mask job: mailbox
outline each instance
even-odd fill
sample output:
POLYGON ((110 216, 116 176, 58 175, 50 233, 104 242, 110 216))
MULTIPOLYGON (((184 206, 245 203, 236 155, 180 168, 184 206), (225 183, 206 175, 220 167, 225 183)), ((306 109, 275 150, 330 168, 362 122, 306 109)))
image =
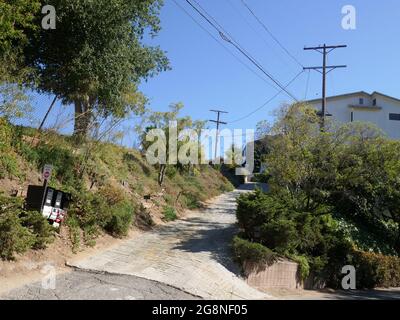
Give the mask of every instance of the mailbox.
POLYGON ((60 224, 64 219, 66 215, 68 206, 71 198, 70 194, 53 188, 41 186, 37 186, 29 185, 28 189, 26 201, 26 210, 35 210, 41 212, 44 217, 55 227, 59 227, 60 224))

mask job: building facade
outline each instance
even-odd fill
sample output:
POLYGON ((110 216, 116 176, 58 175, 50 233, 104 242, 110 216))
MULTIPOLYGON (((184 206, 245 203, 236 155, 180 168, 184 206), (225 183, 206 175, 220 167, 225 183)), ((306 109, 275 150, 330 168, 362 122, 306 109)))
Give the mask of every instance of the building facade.
MULTIPOLYGON (((328 115, 332 116, 333 120, 344 123, 359 121, 370 122, 374 124, 387 134, 389 138, 396 139, 400 139, 400 99, 388 96, 378 92, 374 92, 371 94, 370 94, 363 91, 352 93, 329 97, 327 99, 327 105, 326 110, 328 115)), ((317 110, 321 110, 322 99, 316 99, 307 101, 310 105, 314 106, 317 110)))

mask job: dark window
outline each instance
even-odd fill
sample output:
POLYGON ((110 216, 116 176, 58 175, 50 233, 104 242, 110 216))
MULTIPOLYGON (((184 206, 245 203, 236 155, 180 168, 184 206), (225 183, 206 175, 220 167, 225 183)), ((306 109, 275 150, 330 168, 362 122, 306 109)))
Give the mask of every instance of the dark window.
POLYGON ((351 122, 355 121, 354 120, 354 114, 355 113, 351 112, 351 122))
POLYGON ((364 99, 362 98, 359 99, 359 104, 362 105, 364 104, 364 99))
POLYGON ((390 113, 389 116, 389 120, 400 121, 400 114, 390 113))
POLYGON ((376 106, 377 104, 377 100, 375 99, 373 99, 373 106, 376 106))

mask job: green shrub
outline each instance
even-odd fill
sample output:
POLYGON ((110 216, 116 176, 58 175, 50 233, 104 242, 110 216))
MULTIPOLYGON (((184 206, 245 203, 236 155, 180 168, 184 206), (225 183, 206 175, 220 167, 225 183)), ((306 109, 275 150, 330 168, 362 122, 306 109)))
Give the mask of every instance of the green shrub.
POLYGON ((103 229, 114 236, 119 237, 125 236, 132 224, 134 213, 134 207, 121 190, 109 187, 111 188, 103 188, 96 193, 82 192, 84 193, 76 192, 74 195, 74 202, 70 210, 70 215, 74 216, 80 228, 82 228, 87 236, 89 241, 92 242, 98 234, 96 230, 97 226, 103 229))
POLYGON ((296 222, 283 218, 266 223, 263 224, 260 229, 263 242, 267 247, 274 248, 275 251, 283 253, 287 251, 291 252, 296 249, 296 245, 298 244, 298 234, 296 228, 296 222))
POLYGON ((232 245, 235 258, 242 264, 246 262, 262 263, 266 263, 269 265, 273 264, 277 260, 277 255, 273 251, 266 247, 258 243, 251 242, 242 238, 238 236, 235 236, 232 245))
POLYGON ((9 212, 5 213, 0 213, 0 257, 3 259, 11 260, 15 259, 14 254, 18 254, 23 253, 32 247, 35 242, 35 238, 31 231, 21 225, 21 222, 18 216, 15 212, 9 212))
POLYGON ((370 252, 354 251, 350 256, 349 263, 355 267, 356 271, 356 281, 358 289, 380 287, 400 287, 400 258, 393 256, 387 256, 370 252))
POLYGON ((30 249, 43 249, 54 240, 54 229, 39 212, 25 212, 23 209, 23 199, 6 197, 0 194, 0 257, 3 259, 13 259, 15 253, 22 253, 30 249))
POLYGON ((330 214, 326 214, 327 208, 320 206, 315 207, 313 212, 304 211, 296 206, 296 202, 286 195, 267 194, 258 190, 253 193, 241 195, 238 199, 237 216, 239 224, 243 231, 246 238, 265 246, 280 255, 294 260, 299 263, 299 275, 304 280, 311 272, 318 278, 333 271, 327 269, 332 262, 342 263, 349 249, 348 243, 337 229, 337 224, 330 214))
POLYGON ((306 256, 300 256, 292 255, 288 257, 295 262, 298 263, 298 273, 299 277, 301 280, 305 280, 310 274, 310 265, 306 256))
POLYGON ((110 215, 109 219, 105 225, 105 230, 114 236, 119 237, 126 236, 132 224, 133 219, 134 215, 134 208, 128 201, 124 201, 110 208, 110 215))
POLYGON ((90 224, 83 227, 83 233, 84 241, 85 245, 92 247, 95 246, 96 242, 96 238, 98 237, 100 233, 98 225, 94 224, 90 224))
POLYGON ((172 221, 177 219, 177 216, 176 211, 173 207, 167 206, 163 209, 164 220, 167 221, 172 221))
POLYGON ((32 246, 33 249, 42 249, 46 248, 46 246, 54 241, 54 235, 55 229, 48 223, 47 219, 42 216, 42 214, 36 211, 28 211, 23 214, 21 220, 21 224, 25 227, 31 230, 34 236, 34 242, 32 246))
POLYGON ((173 196, 169 194, 165 194, 164 197, 165 202, 169 205, 174 205, 175 201, 175 200, 173 196))
POLYGON ((21 174, 18 166, 17 159, 15 153, 11 147, 13 139, 13 129, 10 123, 3 118, 0 118, 0 175, 0 179, 8 177, 17 177, 21 174))
POLYGON ((69 228, 69 232, 70 238, 72 245, 72 251, 73 253, 77 253, 80 247, 81 238, 81 234, 80 223, 76 216, 72 215, 68 215, 66 220, 66 224, 69 228))
POLYGON ((200 203, 200 202, 197 196, 191 193, 185 193, 183 197, 185 206, 189 209, 191 209, 191 210, 199 208, 201 206, 200 203))

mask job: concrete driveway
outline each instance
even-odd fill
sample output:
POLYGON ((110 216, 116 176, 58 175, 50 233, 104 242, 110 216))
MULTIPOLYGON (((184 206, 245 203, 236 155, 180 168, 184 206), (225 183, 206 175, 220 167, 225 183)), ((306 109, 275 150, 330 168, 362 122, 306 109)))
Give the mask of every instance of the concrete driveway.
POLYGON ((120 275, 129 275, 151 280, 174 287, 195 296, 208 299, 264 299, 270 296, 249 286, 239 277, 240 271, 237 265, 232 261, 230 249, 230 242, 237 231, 235 211, 236 207, 236 197, 243 193, 253 189, 253 186, 248 186, 222 195, 214 199, 205 209, 193 211, 184 219, 176 221, 130 240, 117 247, 70 265, 80 270, 87 271, 105 272, 120 275))

